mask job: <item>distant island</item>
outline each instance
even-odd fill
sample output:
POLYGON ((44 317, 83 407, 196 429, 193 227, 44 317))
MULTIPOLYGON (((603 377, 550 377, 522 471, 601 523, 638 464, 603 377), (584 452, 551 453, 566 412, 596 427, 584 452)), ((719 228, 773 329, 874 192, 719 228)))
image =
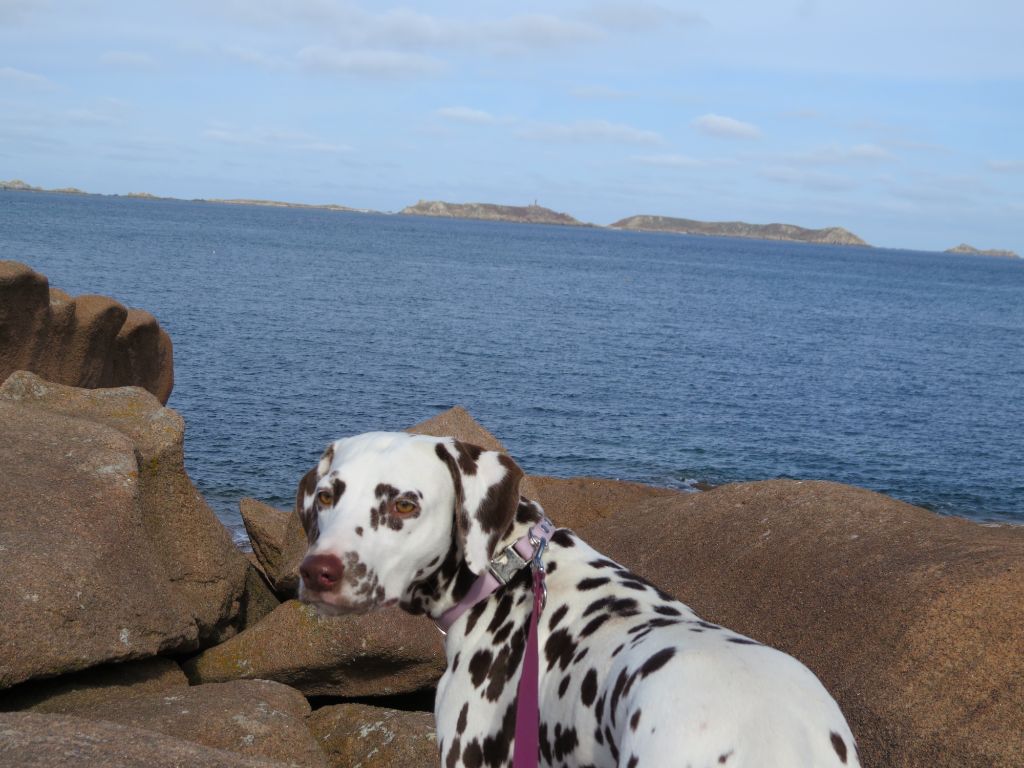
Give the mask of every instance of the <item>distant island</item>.
POLYGON ((808 229, 788 224, 773 224, 761 225, 742 222, 708 222, 661 216, 635 215, 611 224, 610 228, 640 231, 669 232, 687 234, 801 242, 820 244, 850 245, 870 247, 868 243, 847 230, 839 227, 820 229, 808 229))
MULTIPOLYGON (((739 222, 709 222, 664 216, 637 215, 618 220, 607 228, 634 231, 664 232, 836 245, 871 246, 856 235, 841 227, 809 229, 794 225, 777 223, 762 225, 739 222)), ((399 214, 521 223, 547 224, 580 227, 599 227, 537 204, 522 206, 421 200, 401 210, 399 214)), ((231 205, 324 210, 353 213, 382 213, 377 211, 334 204, 309 204, 256 199, 200 199, 191 202, 231 205)), ((143 200, 180 200, 179 198, 163 197, 144 192, 110 195, 86 192, 73 187, 47 189, 16 180, 0 181, 0 190, 59 193, 73 195, 129 198, 143 200)), ((1006 258, 1019 258, 1018 254, 1009 250, 981 250, 966 244, 960 244, 944 253, 1006 258)))
POLYGON ((560 213, 536 204, 525 206, 512 206, 483 203, 467 203, 463 204, 421 200, 414 205, 404 208, 400 213, 404 215, 412 215, 497 221, 589 227, 593 225, 582 222, 564 213, 560 213))
POLYGON ((1021 258, 1016 252, 1009 250, 995 249, 981 250, 962 242, 960 245, 944 250, 945 253, 1004 258, 1021 258))

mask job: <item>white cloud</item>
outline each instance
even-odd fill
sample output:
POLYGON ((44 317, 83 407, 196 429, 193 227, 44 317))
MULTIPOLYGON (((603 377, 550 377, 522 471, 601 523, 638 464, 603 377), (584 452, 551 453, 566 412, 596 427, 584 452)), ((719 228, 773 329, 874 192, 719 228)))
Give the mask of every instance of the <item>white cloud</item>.
POLYGON ((691 125, 704 134, 720 138, 755 139, 761 137, 761 131, 757 126, 730 117, 713 114, 705 114, 693 120, 691 125))
POLYGON ((343 154, 353 151, 351 146, 323 140, 315 136, 302 132, 259 129, 237 130, 227 125, 216 123, 202 133, 207 138, 222 143, 240 147, 262 147, 283 149, 291 151, 310 152, 324 154, 343 154))
POLYGON ((594 19, 615 32, 629 31, 634 32, 665 31, 680 27, 688 27, 707 23, 706 19, 698 13, 668 8, 662 5, 644 0, 600 0, 591 4, 584 12, 585 17, 594 19))
POLYGON ((578 99, 609 100, 615 101, 627 98, 629 95, 626 91, 604 86, 597 85, 595 86, 582 86, 571 88, 569 92, 571 96, 578 99))
POLYGON ((837 175, 780 165, 764 167, 759 172, 760 176, 771 181, 780 182, 817 191, 833 192, 853 189, 857 185, 851 180, 837 175))
POLYGON ((1024 160, 994 160, 987 163, 987 167, 991 170, 999 173, 1020 174, 1024 174, 1024 160))
POLYGON ((488 112, 463 106, 455 106, 437 109, 435 114, 445 119, 457 122, 482 125, 498 123, 498 118, 488 112))
POLYGON ((45 76, 11 67, 0 67, 0 81, 7 81, 18 85, 37 88, 52 89, 56 87, 55 83, 45 76))
POLYGON ((324 46, 309 46, 299 51, 297 58, 301 65, 312 71, 330 74, 386 79, 396 79, 435 75, 445 70, 445 64, 438 59, 425 55, 389 50, 345 50, 324 46))
POLYGON ((102 54, 99 58, 100 62, 107 65, 132 69, 146 69, 151 67, 155 64, 155 60, 149 55, 144 53, 127 51, 109 51, 102 54))
POLYGON ((712 160, 676 154, 662 154, 658 155, 636 156, 632 158, 635 162, 645 165, 678 169, 689 169, 704 168, 716 165, 730 164, 732 161, 720 160, 712 160))
POLYGON ((18 22, 25 18, 29 12, 42 4, 36 0, 0 0, 0 23, 12 22, 18 22))
POLYGON ((790 162, 802 165, 841 165, 886 162, 896 159, 891 153, 878 145, 865 143, 852 146, 843 146, 834 144, 813 149, 806 152, 791 155, 787 158, 790 162))
POLYGON ((522 138, 539 141, 560 142, 593 141, 647 145, 656 145, 663 144, 664 140, 658 133, 622 124, 617 124, 602 120, 583 120, 565 124, 538 124, 522 129, 518 135, 522 138))

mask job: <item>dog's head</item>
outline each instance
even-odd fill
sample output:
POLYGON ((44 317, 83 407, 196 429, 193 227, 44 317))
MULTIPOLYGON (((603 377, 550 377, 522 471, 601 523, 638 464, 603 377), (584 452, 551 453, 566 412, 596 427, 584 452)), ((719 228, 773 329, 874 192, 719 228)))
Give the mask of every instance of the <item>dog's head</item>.
POLYGON ((295 503, 310 544, 301 567, 300 600, 315 604, 324 613, 359 612, 407 601, 419 583, 454 562, 476 574, 486 569, 498 542, 511 528, 519 501, 521 470, 508 456, 454 440, 401 433, 374 432, 336 441, 328 447, 320 461, 300 482, 295 503))

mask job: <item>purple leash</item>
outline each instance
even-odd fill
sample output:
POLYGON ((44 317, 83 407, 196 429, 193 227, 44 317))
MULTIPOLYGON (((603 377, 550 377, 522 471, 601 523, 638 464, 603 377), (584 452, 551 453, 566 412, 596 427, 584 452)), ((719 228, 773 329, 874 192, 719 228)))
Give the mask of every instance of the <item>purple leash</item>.
POLYGON ((547 542, 542 538, 538 543, 531 564, 534 600, 533 610, 531 615, 518 690, 513 768, 536 768, 539 764, 539 660, 538 621, 546 599, 545 573, 542 558, 543 551, 547 542))

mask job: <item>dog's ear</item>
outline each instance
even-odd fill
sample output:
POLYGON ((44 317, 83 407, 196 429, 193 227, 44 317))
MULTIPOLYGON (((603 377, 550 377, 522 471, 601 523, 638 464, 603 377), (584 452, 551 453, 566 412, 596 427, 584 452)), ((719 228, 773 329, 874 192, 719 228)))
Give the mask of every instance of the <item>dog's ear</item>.
POLYGON ((296 495, 295 510, 299 517, 305 531, 309 544, 313 544, 319 536, 318 516, 314 506, 314 493, 316 486, 329 470, 333 459, 335 446, 333 442, 327 449, 316 466, 309 470, 300 481, 298 487, 296 495))
POLYGON ((520 498, 519 487, 524 471, 507 455, 452 439, 436 443, 437 456, 446 464, 451 474, 455 489, 455 527, 464 558, 471 571, 478 574, 485 570, 494 556, 497 543, 508 531, 514 519, 520 498))

